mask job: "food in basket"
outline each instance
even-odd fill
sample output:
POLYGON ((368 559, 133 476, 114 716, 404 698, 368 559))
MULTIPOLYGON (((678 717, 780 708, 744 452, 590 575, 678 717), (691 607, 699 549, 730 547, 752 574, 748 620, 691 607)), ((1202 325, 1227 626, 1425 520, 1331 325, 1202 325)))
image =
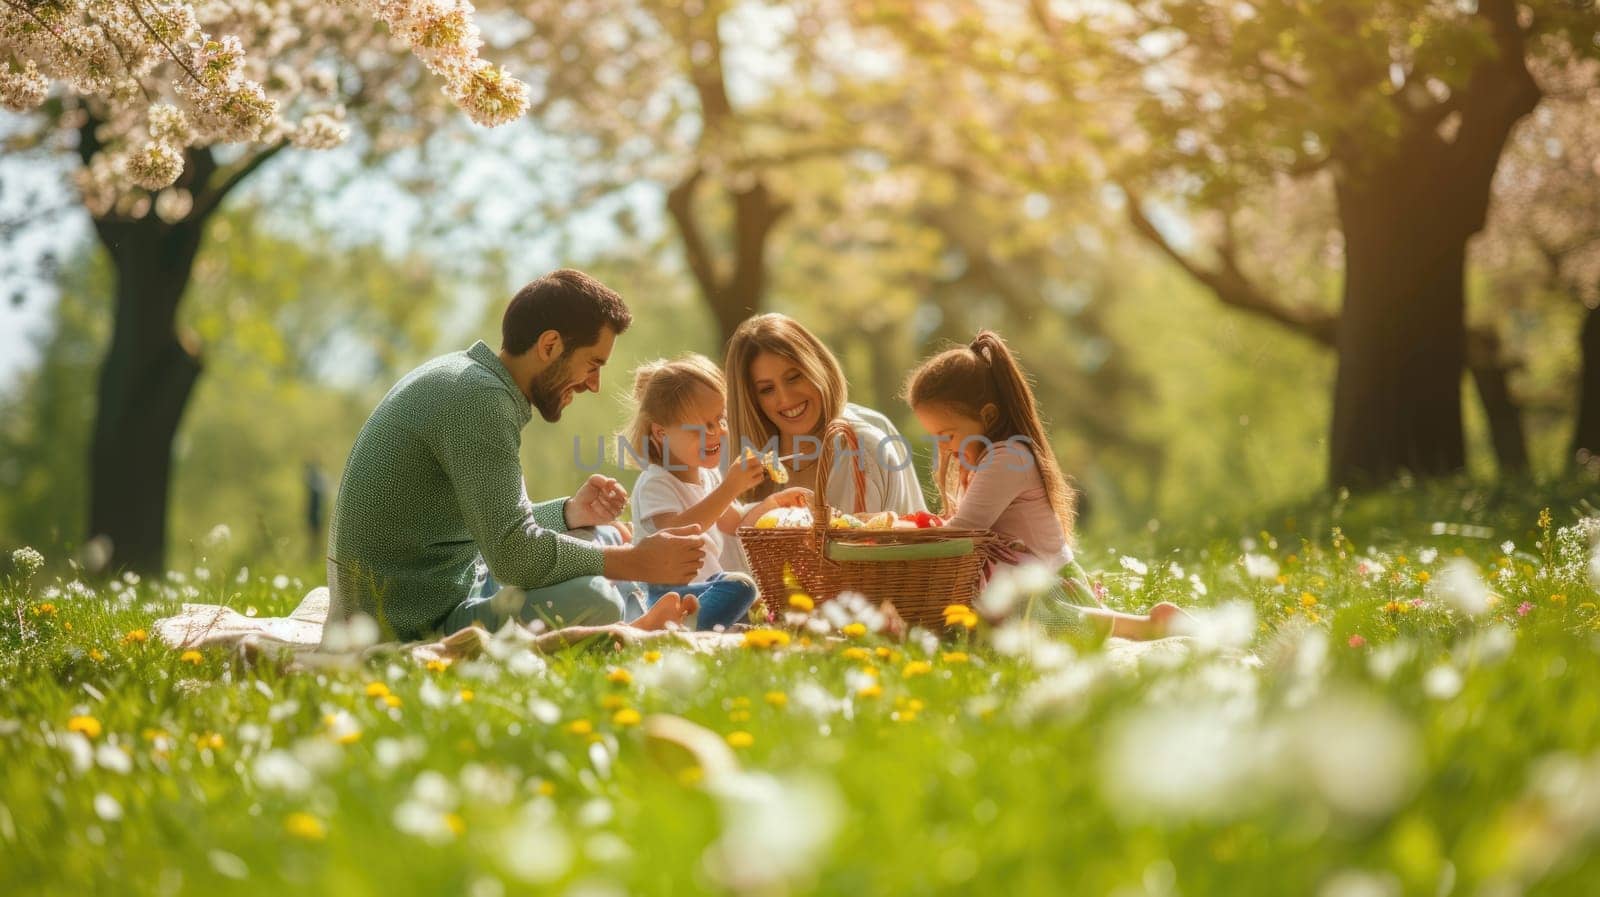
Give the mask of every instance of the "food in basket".
POLYGON ((771 510, 762 515, 754 524, 757 529, 789 528, 809 528, 812 524, 812 515, 810 509, 802 507, 784 507, 771 510))
MULTIPOLYGON (((754 524, 757 529, 791 528, 806 528, 813 525, 813 517, 810 509, 805 507, 783 507, 766 512, 754 524)), ((864 522, 853 515, 835 510, 831 512, 830 527, 837 529, 858 529, 866 527, 864 522)))
POLYGON ((900 516, 900 521, 910 523, 917 528, 926 528, 943 526, 944 522, 941 518, 927 511, 923 510, 900 516))
POLYGON ((871 530, 884 530, 893 528, 897 517, 893 511, 882 511, 866 518, 863 522, 863 528, 871 530))
POLYGON ((787 469, 779 462, 777 452, 773 451, 758 455, 750 446, 746 446, 740 458, 741 463, 745 460, 751 458, 759 458, 768 476, 773 482, 781 485, 789 482, 789 475, 787 469))

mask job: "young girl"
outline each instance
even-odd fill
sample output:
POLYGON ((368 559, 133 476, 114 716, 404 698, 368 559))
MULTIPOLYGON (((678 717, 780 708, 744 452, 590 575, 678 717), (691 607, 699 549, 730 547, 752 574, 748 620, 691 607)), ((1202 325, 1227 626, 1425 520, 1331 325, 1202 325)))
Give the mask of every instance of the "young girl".
POLYGON ((937 440, 939 451, 938 481, 948 526, 991 530, 1001 537, 998 563, 1041 562, 1071 575, 1031 607, 1031 616, 1051 630, 1066 629, 1083 622, 1111 635, 1138 639, 1164 636, 1177 607, 1164 602, 1153 607, 1148 615, 1136 616, 1073 603, 1094 598, 1086 578, 1074 561, 1069 542, 1074 516, 1074 497, 1048 442, 1031 386, 1001 337, 985 329, 966 347, 950 349, 924 362, 909 377, 904 395, 922 426, 937 440))
POLYGON ((650 362, 635 370, 635 415, 626 435, 636 461, 645 467, 631 491, 632 519, 641 536, 661 529, 692 524, 701 525, 708 543, 704 561, 692 584, 650 584, 646 590, 648 607, 670 592, 698 599, 698 629, 706 630, 728 626, 742 620, 757 596, 755 582, 745 573, 735 540, 727 537, 741 524, 752 523, 767 511, 780 506, 804 506, 810 502, 810 490, 797 487, 776 492, 755 505, 741 506, 734 498, 765 480, 767 471, 759 458, 731 459, 725 478, 720 468, 727 429, 724 380, 720 371, 708 358, 690 353, 673 360, 650 362))

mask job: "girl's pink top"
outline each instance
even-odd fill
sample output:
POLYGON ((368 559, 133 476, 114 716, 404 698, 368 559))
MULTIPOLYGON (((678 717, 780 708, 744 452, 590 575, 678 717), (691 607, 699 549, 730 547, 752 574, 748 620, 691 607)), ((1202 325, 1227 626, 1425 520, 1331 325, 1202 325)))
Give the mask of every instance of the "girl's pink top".
POLYGON ((1060 522, 1048 500, 1047 493, 1034 455, 1025 443, 1009 442, 995 444, 971 472, 966 487, 956 499, 955 513, 946 524, 953 527, 991 530, 1007 541, 1019 542, 1022 547, 1017 563, 1037 559, 1058 568, 1072 557, 1060 522))

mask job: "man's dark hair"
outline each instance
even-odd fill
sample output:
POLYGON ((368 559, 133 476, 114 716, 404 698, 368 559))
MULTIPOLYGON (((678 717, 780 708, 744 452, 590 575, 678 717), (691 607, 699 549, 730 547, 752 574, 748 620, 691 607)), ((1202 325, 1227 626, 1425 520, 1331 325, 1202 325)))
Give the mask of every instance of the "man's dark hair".
POLYGON ((510 302, 502 320, 502 349, 514 355, 522 355, 536 342, 540 334, 553 329, 561 336, 565 354, 598 343, 602 327, 609 325, 617 335, 623 333, 631 322, 631 314, 620 296, 591 276, 575 269, 559 269, 525 285, 510 302))

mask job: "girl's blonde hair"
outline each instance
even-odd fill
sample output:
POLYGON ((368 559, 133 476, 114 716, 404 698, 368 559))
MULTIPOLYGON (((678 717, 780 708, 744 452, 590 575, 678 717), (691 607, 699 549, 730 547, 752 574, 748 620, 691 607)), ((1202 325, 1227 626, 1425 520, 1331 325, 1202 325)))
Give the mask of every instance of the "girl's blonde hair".
POLYGON ((659 359, 642 364, 634 371, 633 416, 624 434, 636 464, 642 461, 658 464, 666 464, 665 446, 651 434, 652 426, 672 427, 680 425, 689 417, 703 390, 709 390, 721 401, 726 394, 722 373, 710 359, 696 353, 686 353, 673 359, 659 359))
MULTIPOLYGON (((752 316, 738 326, 728 343, 724 368, 728 376, 729 441, 736 455, 747 445, 759 451, 778 436, 778 429, 761 410, 750 371, 756 357, 765 352, 780 356, 793 363, 820 392, 823 408, 815 436, 820 440, 828 422, 842 415, 847 401, 847 389, 842 369, 836 357, 817 337, 794 319, 778 312, 752 316)), ((777 489, 777 485, 767 480, 745 494, 745 501, 763 498, 777 489)))
MULTIPOLYGON (((1075 495, 1056 459, 1041 420, 1031 385, 1001 336, 983 329, 968 346, 950 349, 923 362, 909 377, 903 394, 910 406, 939 405, 976 420, 984 421, 983 408, 992 404, 998 412, 984 435, 994 445, 1019 436, 1026 438, 1039 469, 1048 500, 1066 535, 1070 539, 1075 518, 1075 495)), ((944 512, 948 514, 959 464, 952 463, 955 453, 942 455, 937 476, 944 512)))

